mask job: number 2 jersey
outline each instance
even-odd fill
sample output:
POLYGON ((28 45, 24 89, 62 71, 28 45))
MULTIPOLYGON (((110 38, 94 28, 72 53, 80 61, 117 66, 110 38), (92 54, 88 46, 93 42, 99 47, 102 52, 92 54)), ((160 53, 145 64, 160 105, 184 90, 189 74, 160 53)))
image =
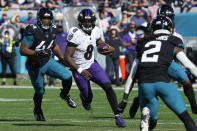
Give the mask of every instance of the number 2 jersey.
POLYGON ((89 35, 84 32, 78 27, 72 27, 69 31, 67 39, 68 44, 66 45, 71 46, 76 46, 76 49, 72 57, 72 58, 78 66, 84 69, 88 69, 92 64, 94 61, 94 49, 96 46, 96 42, 101 39, 100 38, 101 36, 99 28, 96 25, 92 31, 91 35, 89 35))
POLYGON ((163 35, 161 36, 157 36, 153 37, 149 40, 145 40, 138 43, 137 47, 138 55, 139 60, 140 60, 137 73, 137 78, 139 83, 144 83, 163 82, 170 82, 170 79, 168 75, 168 68, 174 58, 174 51, 176 47, 180 47, 178 46, 183 43, 181 39, 175 36, 163 35))

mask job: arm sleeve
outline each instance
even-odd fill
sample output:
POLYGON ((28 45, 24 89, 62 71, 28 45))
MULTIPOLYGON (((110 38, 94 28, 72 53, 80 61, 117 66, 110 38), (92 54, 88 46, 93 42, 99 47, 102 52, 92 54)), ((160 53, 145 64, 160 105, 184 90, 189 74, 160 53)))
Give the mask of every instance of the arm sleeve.
POLYGON ((124 92, 125 94, 129 94, 130 89, 132 84, 134 81, 134 77, 137 71, 137 68, 139 63, 139 59, 134 59, 134 61, 132 65, 130 73, 126 82, 124 92))
POLYGON ((193 75, 197 78, 197 68, 188 58, 182 50, 181 52, 180 52, 176 54, 176 58, 187 68, 188 68, 193 75))

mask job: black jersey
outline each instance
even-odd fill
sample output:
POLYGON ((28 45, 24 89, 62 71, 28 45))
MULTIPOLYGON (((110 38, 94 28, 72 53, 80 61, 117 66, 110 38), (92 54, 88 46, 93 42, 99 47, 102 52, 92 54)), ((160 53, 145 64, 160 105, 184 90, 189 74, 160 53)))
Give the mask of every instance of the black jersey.
POLYGON ((173 36, 164 35, 160 36, 155 36, 148 40, 140 41, 139 42, 137 47, 139 60, 140 60, 137 74, 138 82, 140 83, 144 83, 163 82, 169 82, 170 80, 169 76, 168 75, 168 68, 171 63, 173 59, 174 53, 174 49, 179 42, 180 42, 177 37, 173 36))
MULTIPOLYGON (((50 49, 52 48, 56 37, 56 35, 58 32, 58 31, 55 25, 51 27, 48 31, 45 31, 40 28, 39 27, 39 26, 35 24, 36 25, 29 25, 26 27, 26 31, 24 32, 27 32, 33 36, 33 45, 29 48, 35 50, 50 49)), ((50 58, 50 54, 47 56, 48 55, 44 56, 29 56, 27 60, 27 62, 33 66, 39 67, 45 64, 50 58)))

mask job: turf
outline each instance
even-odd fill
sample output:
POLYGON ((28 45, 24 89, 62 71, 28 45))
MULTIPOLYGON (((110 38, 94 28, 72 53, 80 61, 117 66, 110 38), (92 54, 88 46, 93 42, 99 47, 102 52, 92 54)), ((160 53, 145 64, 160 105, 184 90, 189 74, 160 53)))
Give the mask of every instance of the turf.
MULTIPOLYGON (((0 88, 0 131, 102 131, 128 131, 126 130, 135 131, 139 131, 139 125, 140 113, 139 111, 134 119, 130 119, 128 111, 133 97, 137 95, 137 91, 133 91, 132 95, 129 98, 130 101, 123 115, 121 115, 125 122, 127 126, 124 128, 119 128, 115 125, 115 121, 110 107, 107 101, 105 94, 103 90, 93 90, 94 97, 92 104, 92 111, 86 111, 82 106, 79 96, 79 89, 72 89, 70 94, 71 94, 78 104, 78 107, 75 109, 69 108, 64 101, 60 99, 59 94, 59 89, 47 89, 44 96, 43 107, 44 114, 47 121, 43 122, 39 122, 35 121, 32 111, 33 111, 33 104, 32 97, 34 92, 32 88, 29 89, 25 88, 0 88)), ((158 124, 155 130, 160 131, 166 131, 170 130, 179 131, 185 131, 184 125, 181 122, 164 104, 160 99, 160 106, 158 114, 159 117, 158 124)), ((123 90, 115 90, 119 101, 121 100, 123 90)), ((197 122, 197 115, 192 114, 189 105, 188 110, 195 122, 197 122)), ((188 101, 184 98, 186 103, 188 104, 188 101)))

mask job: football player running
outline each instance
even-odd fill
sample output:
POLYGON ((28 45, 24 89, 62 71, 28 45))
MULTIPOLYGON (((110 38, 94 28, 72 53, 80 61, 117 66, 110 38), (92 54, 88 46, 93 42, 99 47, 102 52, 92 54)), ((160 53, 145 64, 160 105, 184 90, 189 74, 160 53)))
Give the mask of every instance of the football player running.
MULTIPOLYGON (((116 124, 117 126, 121 127, 125 127, 125 124, 116 110, 118 105, 116 95, 114 91, 111 86, 109 79, 104 71, 94 58, 94 50, 97 45, 102 44, 103 44, 103 41, 101 40, 101 36, 99 28, 95 25, 96 18, 94 12, 89 9, 84 9, 82 10, 81 10, 78 16, 78 23, 79 21, 78 27, 72 27, 69 31, 67 41, 67 46, 66 51, 64 56, 73 69, 72 68, 72 73, 76 83, 80 91, 80 97, 82 101, 82 104, 86 110, 90 110, 91 108, 91 104, 93 97, 92 91, 91 89, 90 80, 94 82, 100 86, 105 92, 109 103, 112 109, 115 116, 116 124)), ((113 52, 114 48, 108 45, 108 48, 99 53, 105 54, 109 54, 113 52)))
POLYGON ((33 25, 29 25, 27 26, 25 31, 24 36, 20 50, 21 55, 26 56, 27 56, 26 68, 27 68, 29 76, 30 76, 31 82, 34 88, 35 92, 33 99, 34 101, 34 115, 37 121, 45 121, 45 119, 41 106, 42 101, 45 90, 44 88, 43 75, 46 74, 53 77, 58 78, 62 80, 62 83, 63 89, 61 89, 60 97, 66 101, 69 106, 75 108, 76 104, 72 98, 68 94, 72 84, 72 79, 71 75, 65 67, 54 60, 51 56, 51 52, 52 52, 59 58, 62 63, 65 63, 63 56, 58 46, 55 42, 55 41, 57 30, 56 26, 52 23, 53 17, 52 11, 45 7, 41 7, 37 14, 37 23, 33 25))
MULTIPOLYGON (((192 85, 187 75, 183 69, 181 68, 179 64, 178 64, 174 61, 172 61, 172 62, 168 69, 168 74, 173 80, 177 81, 183 85, 184 93, 187 97, 190 103, 192 111, 195 114, 197 114, 197 106, 195 96, 192 85)), ((179 47, 179 53, 175 56, 185 67, 189 69, 192 74, 196 77, 197 77, 197 69, 195 65, 188 59, 184 52, 184 47, 183 40, 182 36, 175 31, 173 32, 173 36, 180 38, 180 43, 179 43, 175 46, 179 47)), ((133 72, 131 72, 126 83, 125 88, 124 97, 122 101, 119 105, 119 109, 122 113, 126 106, 129 92, 131 85, 133 81, 133 72)), ((158 8, 157 15, 163 15, 169 17, 173 22, 174 20, 174 11, 172 7, 168 5, 165 4, 158 8)), ((135 97, 133 102, 131 105, 129 112, 131 118, 133 118, 135 115, 137 111, 139 106, 139 102, 138 97, 135 97)), ((136 72, 136 64, 138 64, 138 62, 136 59, 133 67, 132 70, 132 71, 136 72)))
POLYGON ((180 43, 180 39, 172 35, 173 33, 174 27, 173 23, 169 17, 163 16, 157 16, 151 23, 151 31, 153 35, 145 38, 139 41, 137 49, 138 49, 138 57, 139 61, 138 70, 136 76, 138 80, 139 92, 138 90, 139 96, 139 104, 142 111, 141 124, 141 130, 146 131, 151 130, 155 128, 157 123, 157 115, 159 104, 157 97, 159 96, 164 102, 179 118, 184 124, 187 131, 196 131, 197 128, 194 122, 186 110, 186 106, 182 98, 180 93, 174 84, 170 82, 170 78, 168 74, 168 69, 171 64, 175 55, 176 57, 180 52, 181 48, 176 45, 180 43))

